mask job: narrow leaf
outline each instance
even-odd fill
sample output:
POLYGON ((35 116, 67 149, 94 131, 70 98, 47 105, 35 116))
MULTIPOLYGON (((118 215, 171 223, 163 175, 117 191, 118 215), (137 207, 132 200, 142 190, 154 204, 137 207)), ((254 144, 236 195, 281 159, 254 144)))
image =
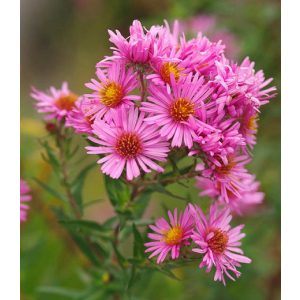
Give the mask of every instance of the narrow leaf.
POLYGON ((82 192, 85 180, 86 177, 88 173, 95 165, 94 163, 87 165, 78 175, 74 180, 71 185, 71 189, 74 196, 76 202, 82 213, 83 208, 82 202, 82 192))
POLYGON ((135 258, 138 257, 144 257, 144 242, 142 237, 140 233, 136 227, 134 223, 133 222, 132 227, 134 238, 134 242, 133 253, 135 258))
POLYGON ((65 196, 61 193, 60 193, 48 185, 41 181, 37 178, 33 178, 37 184, 38 184, 50 194, 54 197, 61 200, 65 202, 67 202, 67 200, 65 196))
POLYGON ((92 221, 86 220, 59 220, 60 223, 70 227, 71 228, 76 228, 74 229, 80 228, 92 230, 98 231, 102 231, 101 232, 105 230, 103 226, 98 223, 92 221))
POLYGON ((130 194, 130 190, 127 184, 119 180, 112 179, 112 178, 106 175, 105 174, 104 179, 107 193, 110 200, 113 206, 118 209, 122 209, 126 206, 125 205, 129 200, 130 194))

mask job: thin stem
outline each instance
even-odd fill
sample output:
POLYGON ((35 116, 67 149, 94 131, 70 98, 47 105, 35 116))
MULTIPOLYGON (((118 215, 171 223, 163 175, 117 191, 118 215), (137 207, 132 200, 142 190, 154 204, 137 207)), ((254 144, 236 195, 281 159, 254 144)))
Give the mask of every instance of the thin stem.
POLYGON ((139 76, 141 88, 141 101, 144 101, 145 96, 146 92, 146 88, 144 80, 144 75, 142 71, 139 71, 139 76))
POLYGON ((80 210, 77 205, 76 201, 71 191, 70 184, 69 186, 69 181, 67 169, 67 165, 64 148, 63 147, 64 136, 62 132, 63 130, 63 123, 61 122, 58 129, 57 138, 57 144, 59 151, 59 155, 62 179, 62 183, 65 189, 65 191, 71 207, 77 219, 80 219, 82 214, 80 210))
MULTIPOLYGON (((56 138, 57 146, 59 150, 59 153, 60 167, 62 179, 61 182, 65 189, 66 195, 68 199, 73 212, 76 218, 77 219, 81 219, 82 215, 81 211, 78 206, 75 199, 70 187, 70 182, 67 170, 67 162, 64 149, 64 145, 65 137, 63 133, 64 126, 63 122, 60 122, 58 129, 56 138)), ((103 258, 101 254, 98 251, 93 242, 89 236, 84 236, 84 238, 96 255, 101 259, 103 258)))
MULTIPOLYGON (((139 180, 135 182, 132 182, 128 181, 127 183, 132 185, 134 187, 140 187, 143 191, 144 189, 144 188, 150 185, 157 184, 157 183, 164 184, 169 184, 174 183, 180 180, 184 179, 188 179, 196 176, 199 175, 199 172, 194 170, 185 174, 173 176, 173 177, 161 179, 155 177, 157 177, 156 175, 153 179, 145 180, 139 180)), ((142 191, 138 189, 137 192, 135 188, 135 196, 139 194, 142 191)))
POLYGON ((152 180, 147 180, 142 183, 147 186, 147 185, 151 185, 156 183, 165 184, 169 184, 174 183, 180 180, 184 179, 188 179, 196 176, 199 175, 199 172, 194 170, 190 172, 182 175, 178 175, 173 177, 157 180, 158 179, 152 180))

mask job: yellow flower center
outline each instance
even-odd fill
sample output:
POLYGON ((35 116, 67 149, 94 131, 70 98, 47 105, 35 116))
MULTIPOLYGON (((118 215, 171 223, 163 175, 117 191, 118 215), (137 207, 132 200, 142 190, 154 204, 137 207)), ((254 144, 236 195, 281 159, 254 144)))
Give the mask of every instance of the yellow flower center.
POLYGON ((78 97, 77 96, 77 95, 71 93, 67 95, 64 95, 58 98, 55 102, 56 107, 61 110, 65 110, 69 111, 72 110, 78 97))
POLYGON ((142 148, 140 140, 138 136, 134 133, 123 133, 118 139, 115 148, 119 155, 126 158, 132 158, 136 156, 141 150, 142 148))
POLYGON ((167 245, 171 246, 176 245, 180 243, 183 237, 183 230, 180 226, 176 225, 178 226, 173 227, 167 231, 164 235, 164 240, 167 245))
POLYGON ((171 105, 170 112, 170 113, 172 117, 175 121, 187 121, 190 115, 193 115, 195 112, 195 107, 193 103, 189 100, 184 98, 179 98, 171 105))
POLYGON ((247 128, 250 130, 255 131, 257 130, 257 117, 258 116, 254 115, 250 117, 247 124, 247 128))
POLYGON ((124 93, 121 85, 115 82, 109 82, 101 89, 99 93, 101 98, 100 100, 105 106, 110 107, 114 107, 118 105, 121 102, 124 95, 124 93))
POLYGON ((225 250, 229 239, 227 233, 223 231, 220 229, 213 229, 212 231, 214 234, 214 236, 207 241, 207 243, 209 247, 214 253, 218 254, 222 254, 225 250))
POLYGON ((228 164, 226 165, 224 165, 222 161, 222 166, 220 167, 216 167, 216 169, 217 173, 225 175, 229 174, 234 167, 235 167, 236 163, 232 157, 230 155, 228 158, 228 164))
POLYGON ((180 78, 180 67, 179 69, 176 63, 169 62, 165 62, 164 64, 163 62, 160 73, 162 78, 165 82, 170 83, 170 75, 173 74, 176 81, 180 78))

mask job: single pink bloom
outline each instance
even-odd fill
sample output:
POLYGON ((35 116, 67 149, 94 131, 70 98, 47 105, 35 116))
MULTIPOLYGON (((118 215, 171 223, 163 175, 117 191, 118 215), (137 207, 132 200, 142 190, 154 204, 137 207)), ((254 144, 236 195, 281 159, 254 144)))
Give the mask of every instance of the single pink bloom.
POLYGON ((249 150, 253 150, 254 146, 256 143, 256 137, 258 126, 258 114, 256 110, 251 107, 251 105, 247 105, 249 106, 245 107, 244 112, 241 118, 241 125, 239 130, 246 142, 246 145, 251 149, 249 150))
POLYGON ((222 41, 214 42, 210 41, 205 35, 204 37, 200 31, 197 35, 197 37, 187 42, 187 47, 193 47, 193 52, 195 63, 194 69, 202 75, 204 75, 211 80, 216 74, 216 68, 215 63, 223 58, 223 55, 225 47, 222 41))
POLYGON ((181 211, 178 219, 177 207, 176 209, 175 207, 173 215, 169 210, 168 214, 170 222, 163 218, 158 219, 154 225, 149 225, 149 227, 155 232, 147 234, 149 238, 154 241, 145 243, 145 247, 147 248, 145 252, 152 252, 149 258, 157 256, 157 262, 158 264, 164 261, 169 253, 171 254, 170 257, 174 260, 178 258, 180 254, 181 247, 185 246, 190 244, 189 240, 191 236, 194 224, 193 223, 193 219, 189 213, 189 209, 190 208, 186 207, 182 215, 181 211))
POLYGON ((27 211, 29 208, 30 207, 26 204, 23 203, 25 202, 31 201, 32 198, 30 194, 29 196, 30 190, 30 189, 28 185, 24 180, 20 179, 20 220, 21 222, 25 222, 27 218, 27 211))
POLYGON ((97 163, 102 164, 101 169, 103 173, 115 178, 120 178, 124 168, 126 168, 126 176, 129 181, 140 175, 140 167, 145 173, 149 173, 152 169, 158 172, 163 172, 163 168, 153 161, 165 161, 169 151, 169 143, 159 135, 157 126, 150 125, 144 121, 144 113, 139 113, 139 109, 131 107, 129 111, 124 108, 116 110, 112 113, 112 119, 110 125, 101 120, 96 119, 93 125, 93 133, 99 138, 89 137, 89 139, 99 145, 86 147, 88 154, 98 154, 105 155, 97 163))
POLYGON ((205 103, 212 91, 209 84, 204 83, 204 78, 199 76, 199 74, 193 75, 191 73, 176 82, 175 78, 171 74, 171 79, 170 83, 171 91, 169 88, 152 84, 150 85, 148 90, 150 95, 148 98, 149 102, 142 102, 141 110, 150 114, 145 120, 150 124, 157 124, 161 127, 159 132, 163 138, 164 137, 172 141, 171 143, 172 147, 179 147, 184 145, 191 149, 193 144, 193 140, 196 136, 195 131, 196 127, 198 131, 211 127, 204 123, 206 110, 205 103))
POLYGON ((247 214, 252 212, 256 209, 258 205, 262 203, 264 198, 264 193, 258 191, 260 186, 259 182, 255 180, 255 175, 250 175, 252 176, 242 179, 241 178, 243 188, 239 192, 239 196, 227 190, 227 201, 225 201, 221 193, 220 188, 220 184, 216 181, 203 177, 197 177, 196 186, 202 191, 198 194, 201 196, 208 196, 211 198, 217 200, 221 204, 228 206, 231 210, 231 211, 241 215, 247 214))
POLYGON ((216 102, 218 114, 227 112, 231 117, 240 118, 244 113, 245 109, 249 110, 249 106, 258 112, 261 105, 268 103, 270 99, 276 95, 276 87, 265 88, 272 82, 272 78, 265 80, 263 71, 254 72, 254 62, 249 61, 249 58, 245 58, 241 65, 231 63, 225 58, 221 61, 216 61, 216 66, 217 74, 213 80, 214 90, 213 98, 216 102))
POLYGON ((208 216, 205 216, 201 208, 190 204, 189 206, 191 214, 194 216, 195 228, 191 237, 197 246, 191 250, 204 256, 199 266, 201 268, 206 267, 206 271, 210 272, 213 266, 216 268, 214 279, 216 281, 222 281, 225 286, 225 275, 232 280, 235 280, 234 276, 238 278, 242 274, 236 269, 243 263, 250 263, 251 259, 243 255, 242 249, 240 248, 241 244, 240 240, 246 235, 240 231, 245 225, 241 225, 231 228, 230 223, 232 217, 230 214, 230 210, 226 208, 218 210, 217 205, 211 205, 208 216))
POLYGON ((212 122, 208 118, 207 122, 216 129, 213 131, 202 131, 195 139, 198 145, 197 149, 194 149, 188 154, 191 155, 204 153, 207 157, 208 160, 218 165, 220 161, 227 165, 228 160, 227 157, 232 154, 235 153, 238 148, 245 147, 246 143, 243 135, 239 132, 240 126, 239 122, 231 118, 217 122, 213 119, 212 122))
POLYGON ((94 115, 86 116, 84 111, 83 108, 84 99, 85 98, 81 97, 76 102, 74 107, 67 116, 66 119, 66 126, 68 127, 72 127, 75 131, 76 133, 81 134, 91 134, 92 132, 92 125, 94 121, 94 115))
POLYGON ((153 71, 150 75, 147 76, 147 79, 152 81, 156 85, 161 85, 170 84, 171 80, 171 76, 174 76, 175 81, 177 81, 183 76, 187 76, 188 73, 192 71, 189 60, 183 60, 178 58, 180 55, 179 51, 175 50, 166 57, 161 57, 153 59, 151 63, 151 67, 153 71))
POLYGON ((78 97, 78 96, 73 93, 69 90, 67 82, 63 82, 61 89, 57 89, 51 86, 47 93, 40 91, 33 87, 32 89, 31 96, 33 98, 37 101, 36 105, 38 112, 42 113, 46 113, 45 119, 47 120, 52 119, 56 119, 60 120, 67 116, 73 108, 78 97))
POLYGON ((206 168, 202 171, 201 175, 206 178, 210 178, 215 184, 220 196, 221 201, 225 203, 230 203, 230 198, 234 195, 240 199, 242 193, 248 189, 247 185, 246 180, 251 178, 251 175, 245 167, 245 165, 251 161, 251 158, 247 155, 242 155, 234 153, 227 156, 225 162, 220 160, 206 161, 206 168))
MULTIPOLYGON (((120 59, 124 61, 125 63, 144 64, 149 62, 153 54, 154 48, 154 41, 158 28, 153 26, 150 30, 145 32, 143 27, 140 21, 134 20, 132 24, 129 29, 130 33, 128 38, 123 37, 121 33, 116 29, 116 33, 110 30, 108 32, 110 36, 109 41, 113 43, 116 46, 111 48, 113 51, 114 56, 106 58, 104 61, 109 60, 120 59)), ((102 60, 99 65, 100 66, 104 65, 102 60)))
POLYGON ((111 120, 111 111, 119 108, 122 106, 128 107, 134 105, 133 100, 140 100, 140 96, 132 95, 128 94, 138 86, 137 75, 130 69, 126 70, 125 64, 118 62, 114 62, 106 69, 97 68, 96 74, 99 80, 91 79, 91 82, 86 84, 86 86, 94 91, 92 94, 85 94, 85 99, 82 105, 82 109, 87 117, 94 116, 98 118, 103 118, 108 122, 111 120))

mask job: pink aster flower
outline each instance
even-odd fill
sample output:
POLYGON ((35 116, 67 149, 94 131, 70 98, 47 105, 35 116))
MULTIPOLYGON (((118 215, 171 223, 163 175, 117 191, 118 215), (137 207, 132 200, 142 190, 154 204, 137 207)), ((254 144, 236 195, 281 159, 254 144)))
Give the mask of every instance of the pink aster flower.
POLYGON ((201 32, 199 32, 196 38, 192 39, 187 42, 185 47, 193 49, 190 55, 194 56, 195 65, 194 66, 194 70, 198 72, 202 75, 204 75, 208 78, 213 78, 216 72, 215 62, 221 60, 222 58, 225 47, 222 43, 222 41, 215 42, 211 42, 207 37, 203 36, 201 32))
POLYGON ((259 182, 255 180, 255 176, 252 175, 242 180, 242 185, 243 189, 239 190, 239 196, 227 190, 227 197, 228 201, 226 202, 222 196, 220 188, 221 186, 219 182, 203 177, 197 177, 196 187, 197 187, 202 191, 198 194, 201 196, 207 196, 218 201, 221 204, 228 206, 231 210, 231 211, 241 215, 247 214, 253 212, 257 207, 257 205, 261 204, 264 198, 264 193, 258 191, 260 186, 259 182))
POLYGON ((232 118, 226 120, 219 123, 212 122, 211 125, 217 130, 206 132, 202 131, 195 139, 200 149, 194 149, 188 154, 191 155, 198 154, 204 152, 208 160, 218 165, 221 160, 226 165, 228 161, 227 157, 235 152, 238 147, 244 147, 246 144, 243 135, 239 132, 240 124, 239 122, 235 122, 232 118))
POLYGON ((193 71, 192 70, 189 66, 190 63, 188 61, 184 61, 180 59, 176 58, 176 54, 171 53, 170 57, 153 59, 151 66, 154 72, 146 77, 150 80, 156 85, 159 85, 170 84, 171 79, 171 75, 174 76, 175 81, 177 82, 181 76, 186 76, 189 72, 193 71))
POLYGON ((81 98, 76 101, 75 105, 66 118, 66 126, 68 127, 72 127, 75 131, 76 133, 81 134, 91 134, 92 132, 92 125, 94 121, 94 115, 86 116, 84 111, 83 108, 84 98, 81 98))
POLYGON ((249 60, 249 58, 244 59, 241 65, 232 64, 225 58, 221 61, 216 61, 216 65, 217 75, 215 76, 214 83, 215 90, 213 97, 218 107, 218 113, 219 113, 225 110, 233 117, 240 118, 244 113, 246 108, 250 107, 258 112, 261 105, 268 103, 270 99, 274 97, 276 89, 275 87, 265 88, 272 82, 272 78, 266 80, 262 71, 255 72, 254 67, 254 63, 249 60))
MULTIPOLYGON (((148 63, 151 58, 153 54, 153 46, 155 35, 158 31, 158 27, 154 26, 148 31, 145 32, 143 27, 139 20, 134 20, 132 24, 129 29, 130 33, 129 38, 126 38, 117 30, 115 34, 113 31, 109 30, 110 40, 116 47, 112 47, 114 57, 107 57, 104 61, 109 60, 120 59, 127 63, 136 63, 141 64, 148 63)), ((99 64, 103 66, 103 61, 99 64)))
POLYGON ((97 161, 102 165, 101 169, 103 173, 109 175, 113 178, 119 178, 126 167, 126 176, 129 181, 140 175, 140 168, 147 173, 152 169, 158 172, 162 172, 163 168, 153 161, 165 161, 169 151, 169 143, 164 140, 159 134, 156 126, 150 125, 144 121, 144 113, 139 113, 138 108, 131 107, 129 111, 124 108, 116 111, 112 115, 112 122, 108 124, 101 120, 97 119, 92 126, 93 132, 99 138, 89 137, 90 140, 101 146, 92 146, 86 147, 88 154, 104 154, 105 156, 97 161))
POLYGON ((29 206, 23 203, 30 201, 32 198, 30 194, 29 196, 30 189, 28 185, 24 180, 20 179, 20 217, 20 221, 22 222, 26 221, 27 217, 27 211, 29 208, 29 206))
POLYGON ((138 86, 138 82, 136 78, 136 74, 130 69, 126 70, 125 64, 119 62, 115 62, 106 69, 97 69, 96 74, 100 82, 94 79, 91 80, 91 82, 86 84, 86 86, 94 91, 92 94, 85 94, 86 100, 82 103, 82 107, 87 117, 94 115, 99 118, 105 118, 106 121, 110 121, 112 109, 117 109, 124 105, 124 106, 128 107, 135 104, 131 101, 136 100, 140 100, 140 96, 132 95, 128 94, 138 86))
POLYGON ((45 93, 45 92, 40 91, 33 87, 32 89, 31 96, 33 98, 37 101, 36 105, 38 112, 42 113, 46 113, 45 119, 47 120, 52 119, 56 119, 60 120, 67 116, 73 108, 78 97, 69 90, 67 82, 63 82, 61 89, 57 89, 53 87, 50 87, 49 92, 45 93))
POLYGON ((248 147, 249 146, 250 149, 254 149, 253 148, 256 143, 256 137, 258 126, 257 122, 258 120, 258 114, 256 110, 254 110, 249 104, 249 106, 245 108, 243 116, 241 118, 241 126, 239 131, 240 131, 244 138, 248 147))
POLYGON ((171 76, 170 86, 171 90, 161 86, 149 85, 149 91, 150 95, 148 98, 149 102, 143 102, 142 105, 141 110, 151 114, 145 120, 150 124, 159 124, 161 136, 165 137, 169 140, 172 139, 171 147, 179 147, 183 144, 190 148, 193 146, 193 138, 196 137, 194 128, 197 127, 199 131, 205 128, 212 128, 201 120, 205 120, 205 103, 212 91, 209 85, 204 83, 204 77, 199 77, 199 73, 193 76, 191 72, 190 74, 176 82, 174 76, 171 76))
POLYGON ((207 168, 203 170, 201 176, 212 179, 216 183, 218 188, 220 192, 220 196, 225 203, 229 203, 230 194, 234 194, 235 196, 240 198, 243 191, 247 190, 247 187, 245 183, 245 179, 249 179, 251 176, 248 171, 244 166, 251 161, 250 157, 248 155, 230 154, 227 158, 226 162, 216 160, 212 161, 206 161, 207 168))
POLYGON ((211 205, 209 213, 206 217, 200 207, 189 205, 191 213, 194 217, 195 223, 195 229, 191 237, 197 246, 191 251, 204 255, 200 264, 199 265, 200 268, 206 267, 206 271, 210 272, 213 266, 216 268, 214 279, 216 281, 222 281, 225 286, 225 275, 232 280, 235 280, 234 275, 237 279, 241 274, 237 269, 243 263, 250 263, 251 259, 243 255, 242 249, 240 248, 241 244, 240 240, 246 235, 240 231, 245 225, 241 225, 231 228, 230 223, 232 217, 230 214, 230 210, 225 208, 218 211, 217 205, 211 205))
POLYGON ((273 78, 265 79, 264 72, 260 70, 256 72, 254 68, 255 63, 250 61, 250 60, 247 56, 243 61, 240 66, 233 65, 233 69, 237 76, 237 80, 239 85, 247 86, 246 94, 245 95, 248 100, 248 103, 253 103, 259 105, 257 106, 263 105, 269 102, 269 100, 275 96, 276 87, 270 87, 266 88, 273 80, 273 78))
POLYGON ((149 225, 149 227, 155 232, 147 234, 149 238, 154 241, 145 243, 145 247, 147 248, 145 252, 152 252, 149 258, 157 256, 157 262, 158 264, 164 261, 170 252, 171 259, 176 260, 179 256, 181 247, 185 246, 190 244, 188 240, 190 239, 194 225, 192 216, 190 214, 189 209, 190 208, 186 207, 183 213, 181 212, 178 219, 177 207, 176 209, 175 207, 173 215, 170 210, 168 213, 170 223, 163 218, 158 219, 154 225, 149 225))

